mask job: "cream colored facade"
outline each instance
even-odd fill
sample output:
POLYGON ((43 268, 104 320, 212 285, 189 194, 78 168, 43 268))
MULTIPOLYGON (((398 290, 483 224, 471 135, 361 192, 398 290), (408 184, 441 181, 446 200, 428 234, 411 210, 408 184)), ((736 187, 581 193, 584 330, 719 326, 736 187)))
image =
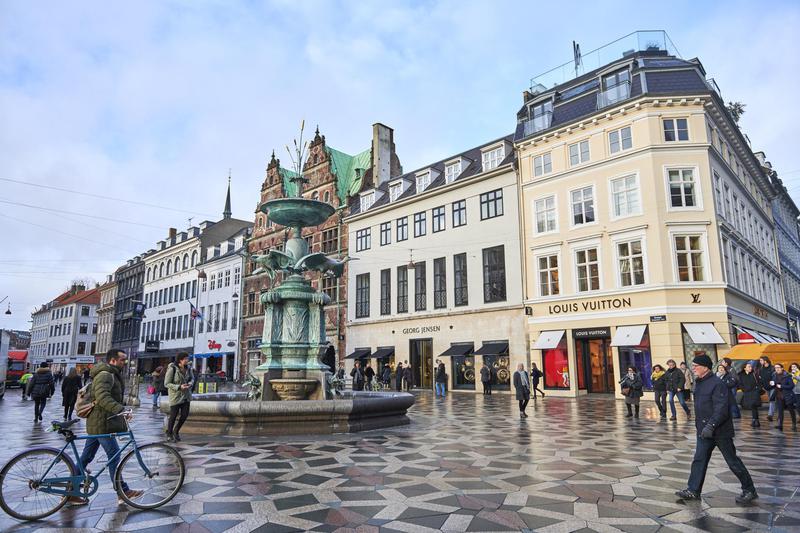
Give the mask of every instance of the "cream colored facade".
POLYGON ((347 346, 346 369, 349 375, 357 350, 368 350, 373 369, 379 373, 385 363, 394 368, 397 362, 411 364, 416 387, 433 388, 433 365, 437 359, 444 362, 448 377, 448 389, 483 392, 479 370, 484 361, 495 370, 494 391, 510 391, 510 378, 518 362, 527 364, 528 344, 523 302, 517 183, 510 141, 503 140, 388 182, 386 191, 374 191, 378 199, 373 207, 347 218, 351 255, 355 260, 349 264, 347 346), (486 250, 499 250, 503 253, 503 297, 486 297, 487 283, 485 272, 486 250), (481 202, 499 190, 502 195, 502 215, 483 218, 481 202), (415 272, 425 263, 425 310, 416 310, 415 272), (407 310, 398 312, 398 268, 407 271, 407 310), (428 189, 378 204, 383 194, 416 187, 417 180, 429 183, 428 189), (481 154, 502 147, 502 164, 490 170, 481 168, 481 154), (369 277, 367 317, 359 297, 359 278, 366 273, 369 277), (455 284, 456 260, 466 263, 466 286, 455 284), (465 224, 454 227, 454 211, 461 200, 465 202, 465 224), (437 288, 435 260, 444 265, 444 296, 437 288), (436 208, 444 208, 444 228, 434 232, 433 219, 436 208), (425 236, 415 236, 415 216, 425 212, 425 236), (441 168, 458 161, 460 172, 446 174, 453 180, 448 183, 441 168), (398 222, 407 220, 407 239, 398 241, 398 222), (389 299, 382 286, 382 276, 389 275, 389 299), (370 230, 370 247, 363 249, 365 230, 370 230), (390 227, 388 243, 381 233, 382 225, 390 227), (376 354, 389 354, 380 361, 375 358, 376 354), (456 353, 442 356, 453 347, 456 353), (406 268, 412 260, 416 268, 406 268))
POLYGON ((103 355, 111 348, 113 332, 115 303, 118 287, 117 283, 112 276, 108 276, 107 282, 100 287, 100 304, 97 310, 97 337, 95 353, 91 355, 103 355))
MULTIPOLYGON (((545 131, 544 135, 528 137, 517 144, 524 246, 526 304, 534 310, 528 318, 531 360, 544 370, 548 394, 571 396, 587 392, 620 392, 618 381, 628 361, 636 358, 664 365, 667 359, 691 361, 696 353, 707 352, 713 357, 722 357, 734 342, 735 325, 744 323, 780 337, 784 321, 780 291, 768 290, 749 296, 729 285, 721 237, 723 224, 715 206, 714 175, 735 175, 740 163, 753 155, 729 137, 723 150, 715 149, 710 133, 731 128, 713 98, 703 95, 669 99, 644 96, 604 109, 593 117, 545 131), (686 119, 688 140, 666 140, 664 120, 686 119), (681 245, 700 248, 689 260, 698 268, 681 269, 678 259, 681 245), (686 198, 672 199, 669 179, 684 180, 688 181, 686 198), (647 336, 635 347, 623 345, 622 335, 635 336, 643 330, 647 336), (622 139, 622 128, 629 128, 630 147, 618 144, 612 154, 612 139, 622 139), (549 154, 552 170, 537 172, 543 154, 549 154), (588 204, 593 203, 594 222, 582 223, 588 204), (702 345, 693 342, 689 330, 710 340, 702 345), (578 162, 570 161, 570 146, 578 142, 578 162), (596 262, 588 254, 595 250, 596 262), (590 274, 583 276, 583 265, 590 274)), ((762 186, 741 167, 741 177, 732 180, 745 184, 756 217, 763 222, 765 246, 758 257, 766 279, 779 274, 776 260, 771 266, 769 256, 774 250, 771 219, 762 186)))

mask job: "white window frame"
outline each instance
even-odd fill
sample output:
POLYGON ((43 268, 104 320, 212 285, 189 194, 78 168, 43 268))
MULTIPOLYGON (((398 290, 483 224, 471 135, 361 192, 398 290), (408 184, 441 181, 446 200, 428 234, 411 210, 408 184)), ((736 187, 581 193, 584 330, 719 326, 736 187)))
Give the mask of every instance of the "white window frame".
POLYGON ((702 211, 704 206, 700 175, 699 174, 699 167, 695 166, 668 165, 663 167, 664 173, 664 180, 666 193, 667 211, 702 211), (672 206, 672 201, 670 183, 670 171, 680 171, 683 177, 682 171, 691 171, 694 185, 693 190, 695 206, 672 206))
POLYGON ((642 231, 637 231, 633 232, 626 232, 613 235, 611 242, 613 249, 614 272, 615 280, 615 287, 624 290, 636 290, 648 286, 649 282, 648 264, 647 243, 646 234, 642 231), (621 277, 620 260, 618 245, 624 243, 630 243, 634 241, 641 241, 644 284, 632 284, 628 286, 623 285, 621 277))
POLYGON ((713 282, 709 261, 709 253, 707 229, 705 226, 685 226, 669 231, 670 252, 672 257, 673 277, 675 284, 682 286, 688 286, 696 284, 705 284, 713 282), (703 281, 680 281, 675 240, 679 236, 699 236, 702 248, 703 246, 701 257, 703 264, 703 281))
POLYGON ((505 157, 505 144, 501 144, 501 145, 482 151, 482 171, 485 172, 498 167, 505 157))
POLYGON ((445 180, 447 184, 451 183, 461 174, 462 170, 462 163, 460 159, 459 160, 445 164, 445 180))
POLYGON ((591 161, 591 150, 588 138, 571 144, 567 146, 567 156, 571 167, 575 167, 586 163, 591 161), (577 157, 578 159, 576 163, 573 163, 571 153, 573 145, 577 150, 577 157), (582 147, 585 143, 586 147, 586 158, 584 159, 582 147))
POLYGON ((367 193, 362 193, 360 196, 360 207, 359 211, 364 212, 368 210, 375 202, 375 193, 376 192, 372 191, 367 193))
POLYGON ((532 173, 534 178, 543 176, 552 173, 552 151, 548 151, 532 157, 532 173), (541 172, 537 174, 537 162, 541 168, 541 172))
POLYGON ((688 116, 662 116, 660 121, 662 141, 665 143, 682 143, 691 142, 692 136, 690 125, 690 121, 688 116), (683 140, 679 140, 677 120, 686 120, 686 129, 687 139, 683 140), (666 140, 665 121, 672 121, 674 134, 675 134, 675 139, 670 141, 666 140))
POLYGON ((430 185, 432 181, 432 176, 430 170, 416 175, 416 191, 418 194, 425 191, 430 185))
MULTIPOLYGON (((601 246, 599 239, 591 239, 593 240, 581 241, 570 246, 572 264, 573 278, 574 282, 573 291, 574 294, 589 294, 598 292, 603 290, 603 262, 601 246), (586 291, 580 290, 579 281, 579 267, 577 258, 578 252, 587 252, 594 249, 597 253, 598 283, 598 289, 588 288, 586 291)), ((590 278, 589 277, 588 265, 591 264, 587 262, 587 282, 590 278)))
POLYGON ((628 125, 609 131, 607 135, 608 142, 609 154, 612 155, 632 149, 632 129, 631 125, 628 125), (612 149, 612 142, 611 138, 612 134, 617 134, 618 138, 618 144, 619 148, 615 151, 612 149), (630 145, 626 148, 623 143, 624 138, 622 134, 624 130, 628 130, 628 138, 630 145))
POLYGON ((548 248, 535 249, 533 252, 534 260, 534 273, 535 293, 542 298, 560 297, 565 294, 564 287, 564 281, 561 272, 563 268, 562 254, 560 248, 550 247, 548 248), (540 277, 539 259, 545 257, 551 257, 556 256, 558 264, 556 268, 559 290, 558 294, 542 294, 541 288, 540 277))
POLYGON ((552 194, 537 198, 533 200, 532 210, 534 215, 533 218, 533 230, 535 235, 545 235, 558 232, 559 225, 558 220, 558 207, 557 194, 552 194), (547 221, 545 219, 545 231, 538 231, 538 219, 537 202, 549 200, 547 199, 553 198, 554 226, 552 230, 546 230, 547 221))
POLYGON ((642 193, 640 176, 638 172, 633 172, 611 177, 608 180, 609 220, 615 221, 642 215, 642 193), (613 184, 616 181, 625 179, 633 176, 635 183, 638 196, 638 209, 637 211, 622 215, 617 215, 615 211, 614 196, 613 184))
MULTIPOLYGON (((592 226, 598 223, 597 208, 597 199, 596 188, 594 184, 587 184, 570 189, 568 193, 568 199, 570 220, 569 220, 571 228, 592 226), (573 192, 582 191, 586 189, 591 189, 594 218, 592 222, 575 223, 575 218, 574 205, 572 197, 573 192)), ((582 200, 581 204, 583 204, 582 200)), ((584 217, 585 219, 585 212, 584 217)))
POLYGON ((390 183, 389 188, 389 198, 390 202, 396 201, 403 193, 403 185, 402 181, 395 183, 390 183))

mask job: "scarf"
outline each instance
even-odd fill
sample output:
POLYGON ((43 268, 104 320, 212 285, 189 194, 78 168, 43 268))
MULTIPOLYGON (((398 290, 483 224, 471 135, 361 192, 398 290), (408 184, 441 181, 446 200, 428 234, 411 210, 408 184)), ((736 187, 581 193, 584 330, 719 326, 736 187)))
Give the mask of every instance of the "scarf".
POLYGON ((654 381, 659 379, 666 373, 663 371, 654 371, 651 376, 651 379, 654 381))

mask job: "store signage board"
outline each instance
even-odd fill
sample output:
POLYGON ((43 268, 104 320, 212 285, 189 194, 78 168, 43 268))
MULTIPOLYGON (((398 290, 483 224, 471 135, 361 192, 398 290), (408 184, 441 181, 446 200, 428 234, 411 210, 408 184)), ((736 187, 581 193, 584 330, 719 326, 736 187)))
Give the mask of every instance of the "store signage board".
POLYGON ((623 297, 621 298, 611 298, 590 300, 579 302, 571 302, 548 305, 548 314, 562 314, 584 312, 590 312, 605 311, 632 307, 632 301, 630 297, 623 297))
POLYGON ((650 316, 650 322, 665 322, 667 319, 666 315, 654 315, 650 316))
POLYGON ((602 338, 611 337, 611 332, 610 327, 600 327, 596 328, 576 329, 572 330, 573 338, 580 339, 602 338))

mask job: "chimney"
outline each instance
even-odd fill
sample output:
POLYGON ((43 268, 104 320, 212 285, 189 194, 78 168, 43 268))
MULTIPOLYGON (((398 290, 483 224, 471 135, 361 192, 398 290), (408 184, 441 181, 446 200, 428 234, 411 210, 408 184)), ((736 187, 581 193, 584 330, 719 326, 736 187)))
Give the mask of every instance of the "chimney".
POLYGON ((371 154, 372 164, 372 175, 374 186, 376 187, 389 180, 391 176, 392 160, 395 150, 393 139, 393 129, 380 123, 373 124, 373 133, 371 154))
POLYGON ((175 228, 169 228, 169 230, 168 237, 169 241, 174 243, 175 238, 177 233, 177 229, 175 228))

